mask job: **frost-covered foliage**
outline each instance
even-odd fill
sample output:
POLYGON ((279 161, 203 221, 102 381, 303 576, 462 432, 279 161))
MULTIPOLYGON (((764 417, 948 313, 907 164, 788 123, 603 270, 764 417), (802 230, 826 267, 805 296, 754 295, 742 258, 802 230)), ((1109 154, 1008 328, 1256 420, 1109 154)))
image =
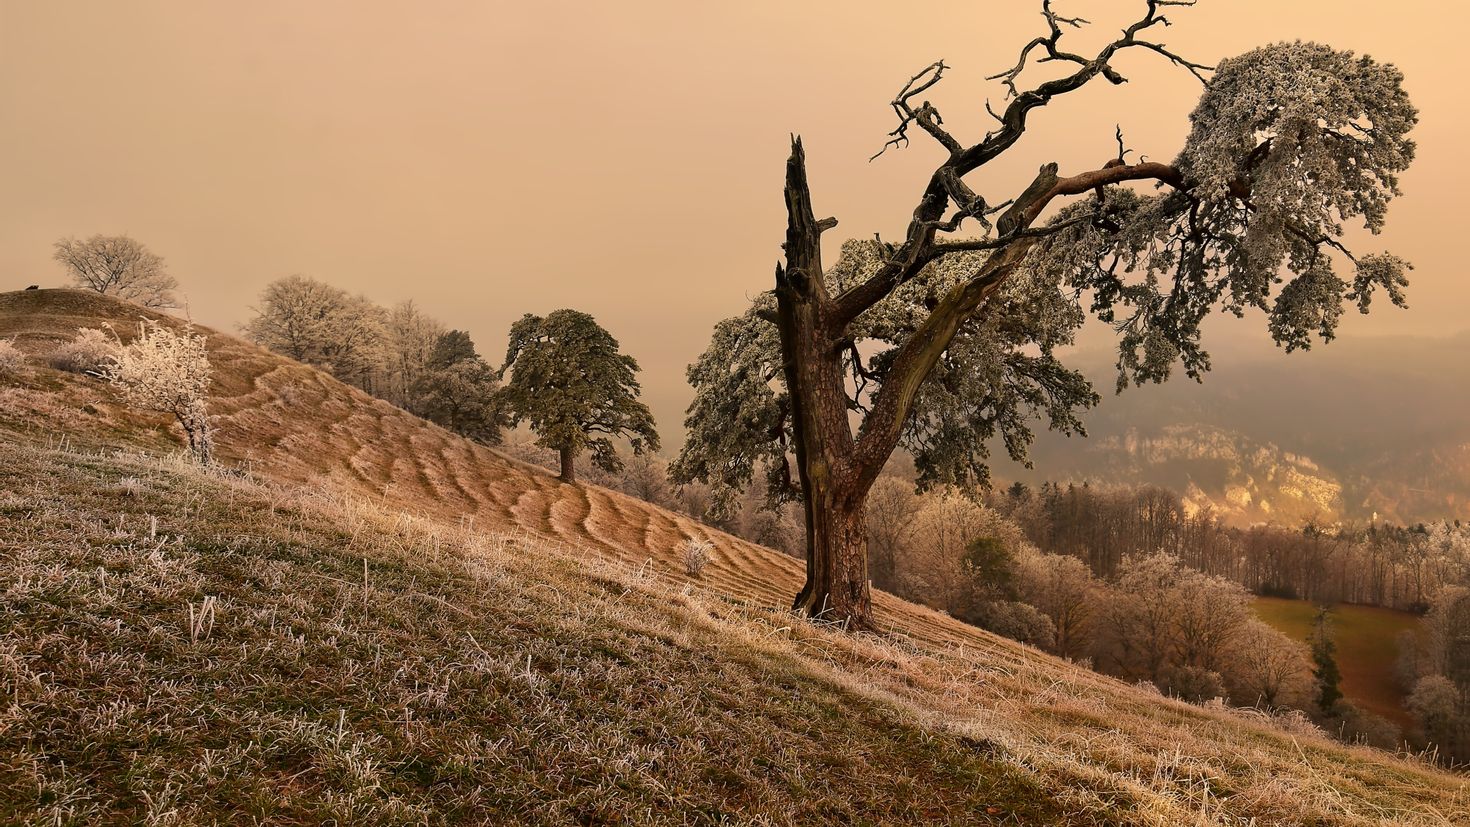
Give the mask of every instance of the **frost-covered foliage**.
POLYGON ((0 376, 18 373, 24 366, 26 361, 25 354, 14 345, 13 340, 7 339, 0 339, 0 376))
POLYGON ((420 311, 411 299, 400 303, 387 312, 384 322, 383 358, 381 386, 378 395, 396 405, 412 410, 416 405, 414 388, 434 367, 436 351, 443 337, 449 332, 442 323, 420 311))
POLYGON ((1072 556, 1045 553, 1028 548, 1017 556, 1015 580, 1019 598, 1049 617, 1052 627, 1052 639, 1044 648, 1066 657, 1079 657, 1087 652, 1091 637, 1094 592, 1098 585, 1084 561, 1072 556))
POLYGON ((95 328, 79 328, 77 335, 57 349, 52 355, 51 360, 53 366, 59 369, 78 373, 97 374, 116 352, 117 344, 115 339, 102 330, 95 328))
POLYGON ((1250 620, 1249 593, 1236 583, 1188 568, 1172 555, 1161 553, 1125 559, 1116 581, 1098 598, 1094 646, 1099 666, 1116 675, 1145 680, 1194 700, 1208 699, 1210 690, 1224 689, 1221 673, 1230 666, 1231 656, 1250 620))
POLYGON ((1307 649, 1303 643, 1293 640, 1256 618, 1249 618, 1239 632, 1227 661, 1229 668, 1223 673, 1232 698, 1241 705, 1254 705, 1270 709, 1285 707, 1304 709, 1309 707, 1314 686, 1307 649))
POLYGON ((1395 67, 1317 44, 1297 42, 1264 47, 1221 63, 1192 116, 1192 130, 1175 165, 1181 185, 1149 196, 1117 187, 1061 211, 1056 224, 1095 212, 1095 220, 1078 222, 1039 243, 1028 264, 1034 272, 1092 294, 1092 310, 1120 330, 1119 383, 1164 380, 1177 362, 1195 379, 1210 366, 1200 340, 1200 322, 1217 307, 1238 315, 1253 307, 1267 313, 1270 335, 1288 350, 1311 347, 1312 336, 1332 340, 1347 302, 1367 313, 1375 290, 1383 290, 1393 304, 1403 306, 1408 263, 1389 253, 1354 256, 1342 242, 1345 223, 1355 220, 1376 234, 1383 226, 1389 201, 1399 193, 1398 178, 1414 157, 1414 143, 1406 136, 1418 118, 1395 67), (1336 271, 1344 261, 1353 269, 1346 278, 1336 271))
POLYGON ((119 344, 114 354, 102 367, 100 373, 120 394, 127 403, 139 408, 173 415, 185 431, 191 453, 202 463, 210 462, 212 445, 206 405, 211 373, 205 338, 186 329, 180 333, 154 320, 146 320, 139 324, 138 336, 125 345, 119 344))
POLYGON ((55 242, 53 258, 65 268, 69 277, 80 287, 134 302, 150 308, 166 308, 175 306, 176 300, 172 292, 178 288, 177 280, 167 272, 163 259, 129 236, 104 236, 99 234, 82 241, 70 237, 55 242))
POLYGON ((1425 620, 1422 634, 1405 642, 1410 646, 1411 664, 1410 674, 1404 675, 1406 687, 1412 690, 1406 704, 1415 717, 1423 742, 1436 748, 1442 758, 1463 764, 1470 761, 1470 587, 1446 586, 1435 595, 1425 620))
POLYGON ((292 358, 328 371, 341 380, 365 390, 372 389, 372 380, 382 362, 388 313, 368 300, 309 277, 294 275, 271 282, 262 293, 256 316, 243 326, 244 334, 257 344, 292 358))
MULTIPOLYGON (((1076 302, 1059 288, 1027 273, 1009 280, 985 312, 964 321, 942 360, 922 386, 900 444, 914 457, 921 489, 943 484, 982 485, 988 481, 989 439, 999 435, 1011 459, 1024 462, 1032 438, 1031 421, 1043 417, 1052 428, 1067 433, 1083 433, 1077 411, 1095 404, 1097 397, 1081 374, 1066 368, 1054 356, 1055 349, 1071 342, 1084 317, 1076 302)), ((759 468, 765 471, 772 504, 797 497, 786 457, 792 443, 787 397, 781 381, 780 341, 776 326, 762 317, 774 309, 774 298, 762 293, 744 315, 718 323, 707 351, 688 370, 688 379, 697 391, 686 421, 690 436, 671 470, 671 478, 680 483, 698 480, 710 483, 718 514, 729 508, 759 468)), ((886 379, 896 350, 924 323, 935 303, 967 278, 990 254, 971 252, 943 257, 856 319, 846 360, 850 406, 862 414, 886 379)), ((843 244, 840 258, 825 274, 834 293, 871 276, 880 266, 885 247, 878 241, 850 240, 843 244)))

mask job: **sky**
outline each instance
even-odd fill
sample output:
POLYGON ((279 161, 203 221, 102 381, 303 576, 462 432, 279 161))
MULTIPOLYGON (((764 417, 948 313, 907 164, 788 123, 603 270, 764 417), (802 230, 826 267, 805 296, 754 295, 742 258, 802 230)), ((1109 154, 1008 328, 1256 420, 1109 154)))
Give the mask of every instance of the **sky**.
MULTIPOLYGON (((804 136, 816 210, 841 222, 827 238, 900 236, 928 174, 943 156, 924 140, 869 162, 895 121, 887 103, 908 77, 939 58, 953 68, 929 94, 955 133, 973 143, 986 129, 985 100, 1002 105, 1003 87, 983 79, 1014 64, 1021 43, 1045 30, 1037 0, 785 2, 364 2, 260 0, 250 3, 141 0, 125 3, 0 0, 0 290, 64 282, 50 247, 59 237, 128 233, 168 260, 197 322, 233 331, 268 281, 299 272, 391 304, 408 298, 452 327, 468 329, 492 364, 502 358, 506 331, 520 315, 573 307, 593 314, 642 363, 645 395, 666 434, 675 438, 690 393, 683 370, 704 348, 712 325, 770 286, 784 228, 781 184, 790 133, 804 136)), ((1460 65, 1470 4, 1404 0, 1390 5, 1359 0, 1206 0, 1176 11, 1159 39, 1192 59, 1207 63, 1280 40, 1315 40, 1398 64, 1420 113, 1419 154, 1381 237, 1352 236, 1358 250, 1389 249, 1414 262, 1409 309, 1346 318, 1339 338, 1395 335, 1448 336, 1470 327, 1460 236, 1469 174, 1461 154, 1470 130, 1460 65)), ((1137 49, 1116 62, 1129 84, 1098 83, 1037 112, 1021 145, 969 182, 993 203, 1019 192, 1044 162, 1058 161, 1064 175, 1112 158, 1116 124, 1132 149, 1152 159, 1173 159, 1185 134, 1200 84, 1156 55, 1137 49)), ((1057 0, 1058 11, 1094 21, 1067 38, 1084 54, 1138 16, 1141 1, 1057 0)), ((1212 345, 1261 348, 1266 324, 1257 316, 1211 324, 1212 345)), ((1107 330, 1088 330, 1086 342, 1103 342, 1107 330)))

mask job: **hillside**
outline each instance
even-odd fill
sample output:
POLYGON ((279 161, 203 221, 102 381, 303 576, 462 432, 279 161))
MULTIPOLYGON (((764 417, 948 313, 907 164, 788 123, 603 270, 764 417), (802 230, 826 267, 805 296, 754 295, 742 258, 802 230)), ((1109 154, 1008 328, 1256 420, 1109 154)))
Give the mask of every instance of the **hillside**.
POLYGON ((1406 337, 1345 340, 1295 354, 1247 349, 1216 354, 1215 368, 1198 384, 1181 377, 1162 385, 1131 388, 1118 396, 1111 393, 1115 378, 1111 355, 1090 351, 1065 360, 1088 376, 1103 394, 1102 403, 1083 417, 1091 436, 1083 441, 1039 433, 1033 472, 1004 465, 997 475, 1029 481, 1066 480, 1125 485, 1156 484, 1178 491, 1192 507, 1210 507, 1232 523, 1379 520, 1409 524, 1440 519, 1470 519, 1470 422, 1462 414, 1470 405, 1470 336, 1439 339, 1406 337))
POLYGON ((1422 824, 1470 823, 1470 781, 1381 753, 1337 744, 1304 726, 1167 700, 883 594, 874 596, 884 636, 851 635, 811 625, 780 610, 799 585, 800 563, 611 491, 571 484, 458 438, 304 367, 210 331, 219 455, 242 473, 204 472, 168 458, 179 443, 164 421, 120 409, 97 381, 44 367, 46 353, 80 326, 129 325, 140 309, 72 290, 0 294, 0 337, 14 337, 35 364, 0 388, 0 550, 15 563, 0 573, 0 695, 10 699, 0 726, 0 821, 28 823, 324 823, 609 823, 1422 824), (684 538, 707 538, 715 548, 703 577, 689 578, 675 555, 684 538))

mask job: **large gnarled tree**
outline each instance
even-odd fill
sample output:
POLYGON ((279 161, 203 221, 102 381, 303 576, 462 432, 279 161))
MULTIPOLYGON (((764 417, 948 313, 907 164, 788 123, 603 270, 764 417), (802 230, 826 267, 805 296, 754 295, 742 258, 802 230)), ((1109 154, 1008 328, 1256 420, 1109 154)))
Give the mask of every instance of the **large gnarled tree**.
POLYGON ((1406 136, 1417 118, 1395 67, 1312 43, 1277 43, 1209 67, 1191 62, 1148 37, 1167 23, 1165 10, 1194 0, 1145 0, 1143 16, 1090 57, 1068 52, 1063 33, 1086 23, 1041 6, 1049 31, 1025 45, 1014 67, 993 77, 1009 89, 992 131, 970 144, 950 132, 935 105, 920 99, 949 69, 939 61, 909 80, 892 103, 900 121, 884 148, 902 146, 918 132, 933 140, 945 155, 926 183, 901 242, 849 241, 832 267, 823 266, 821 236, 837 223, 814 212, 801 141, 794 138, 786 170, 787 234, 774 290, 757 298, 750 312, 717 325, 711 347, 689 370, 697 395, 688 416, 689 441, 672 470, 676 481, 705 480, 721 492, 739 489, 764 468, 773 501, 802 498, 806 512, 807 578, 794 609, 861 628, 872 624, 866 561, 865 498, 887 460, 899 446, 913 453, 922 485, 985 483, 988 439, 999 433, 1011 458, 1024 461, 1032 419, 1044 415, 1053 429, 1081 433, 1077 412, 1097 399, 1084 379, 1053 358, 1090 311, 1120 333, 1119 383, 1165 380, 1177 364, 1196 380, 1209 366, 1199 327, 1210 311, 1264 311, 1271 336, 1290 351, 1332 337, 1346 302, 1366 312, 1375 287, 1402 306, 1407 263, 1389 254, 1355 256, 1342 242, 1344 222, 1357 220, 1376 233, 1415 149, 1406 136), (1097 79, 1125 83, 1112 61, 1125 50, 1152 51, 1205 83, 1184 149, 1172 163, 1132 159, 1119 130, 1117 155, 1093 169, 1065 173, 1048 163, 1024 191, 1004 201, 973 191, 965 177, 1000 158, 1020 141, 1035 110, 1097 79), (1066 72, 1026 89, 1022 84, 1035 62, 1064 67, 1066 72))

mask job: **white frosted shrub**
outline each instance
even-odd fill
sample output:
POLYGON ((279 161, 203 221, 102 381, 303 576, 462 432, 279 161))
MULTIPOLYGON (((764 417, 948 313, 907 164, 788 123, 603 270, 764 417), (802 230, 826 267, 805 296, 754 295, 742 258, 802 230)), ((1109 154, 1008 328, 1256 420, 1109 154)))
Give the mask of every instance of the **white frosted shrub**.
POLYGON ((205 402, 211 374, 204 337, 187 330, 179 334, 151 319, 140 323, 138 336, 130 343, 118 346, 115 353, 100 370, 100 375, 116 388, 128 404, 144 409, 173 414, 185 432, 191 453, 202 463, 210 462, 211 443, 205 402))
POLYGON ((683 560, 687 574, 692 577, 700 577, 709 560, 710 553, 713 547, 711 543, 691 538, 685 542, 682 548, 683 560))
POLYGON ((13 340, 5 339, 0 339, 0 376, 17 374, 25 364, 25 354, 14 345, 13 340))
POLYGON ((76 336, 71 340, 60 347, 52 356, 52 365, 58 369, 81 373, 98 374, 115 354, 118 346, 115 340, 102 330, 94 328, 79 328, 76 336))

